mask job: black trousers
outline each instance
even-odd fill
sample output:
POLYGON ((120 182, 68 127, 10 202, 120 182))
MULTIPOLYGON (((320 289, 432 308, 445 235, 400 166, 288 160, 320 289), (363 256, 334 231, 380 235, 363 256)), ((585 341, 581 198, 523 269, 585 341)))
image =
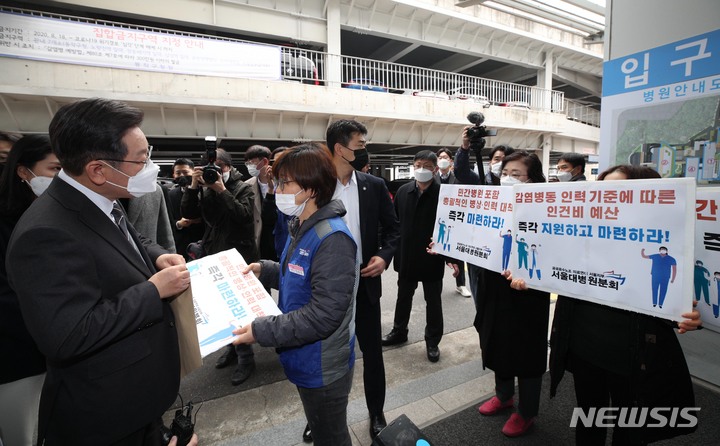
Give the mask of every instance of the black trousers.
POLYGON ((162 435, 160 428, 162 424, 162 419, 158 418, 149 424, 118 441, 110 444, 110 446, 163 446, 162 435))
MULTIPOLYGON (((590 408, 617 407, 634 407, 632 395, 633 395, 630 377, 611 372, 574 356, 569 356, 567 369, 573 374, 577 405, 587 413, 590 408)), ((608 428, 604 427, 584 427, 583 423, 578 423, 576 429, 576 445, 589 446, 605 446, 608 428)), ((613 446, 628 445, 642 445, 647 444, 633 439, 631 435, 632 428, 623 428, 616 426, 613 430, 612 442, 613 446)))
MULTIPOLYGON (((442 280, 435 281, 422 281, 424 296, 426 303, 426 316, 425 339, 427 345, 435 347, 439 344, 443 334, 444 327, 441 297, 442 289, 442 280)), ((397 331, 407 331, 409 321, 412 308, 413 297, 418 285, 419 281, 400 278, 398 280, 398 295, 395 312, 394 321, 394 329, 397 331)))
POLYGON ((363 377, 365 398, 369 413, 373 415, 379 415, 383 413, 386 391, 386 381, 383 356, 382 352, 381 311, 379 300, 373 303, 368 296, 364 281, 361 277, 359 284, 356 300, 356 313, 355 320, 357 341, 363 356, 363 377))

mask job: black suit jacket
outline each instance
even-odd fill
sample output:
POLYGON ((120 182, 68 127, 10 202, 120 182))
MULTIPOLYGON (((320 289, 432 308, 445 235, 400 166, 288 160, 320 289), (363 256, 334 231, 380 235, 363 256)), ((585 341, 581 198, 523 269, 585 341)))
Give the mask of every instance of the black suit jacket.
POLYGON ((16 290, 28 329, 49 363, 40 405, 39 444, 45 437, 46 445, 99 445, 114 442, 146 425, 161 416, 175 400, 180 380, 178 342, 173 313, 166 300, 161 300, 156 287, 147 280, 155 272, 154 263, 157 257, 165 252, 161 247, 141 237, 129 225, 129 230, 140 250, 142 258, 107 215, 78 190, 56 177, 46 192, 36 200, 19 221, 8 245, 7 268, 9 283, 16 290))
MULTIPOLYGON (((362 243, 362 260, 361 269, 366 266, 372 256, 380 256, 389 266, 395 253, 399 239, 399 222, 387 188, 383 180, 372 175, 356 171, 359 200, 360 227, 362 243)), ((378 302, 382 294, 381 275, 370 278, 361 277, 369 299, 374 303, 378 302)))

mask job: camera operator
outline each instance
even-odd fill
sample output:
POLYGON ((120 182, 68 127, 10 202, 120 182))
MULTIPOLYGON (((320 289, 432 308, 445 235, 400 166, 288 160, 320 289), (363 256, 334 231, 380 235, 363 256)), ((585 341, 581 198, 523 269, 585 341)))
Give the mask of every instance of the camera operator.
MULTIPOLYGON (((488 132, 483 124, 484 118, 483 113, 471 112, 466 118, 475 125, 464 127, 462 135, 462 144, 459 150, 456 151, 454 162, 454 174, 459 184, 478 185, 482 185, 489 184, 485 182, 486 176, 484 170, 481 153, 486 144, 485 136, 493 136, 495 132, 488 132), (478 172, 474 172, 470 166, 470 149, 475 153, 478 172)), ((471 294, 476 306, 478 301, 477 291, 480 278, 480 269, 478 266, 468 263, 468 276, 471 294)))
MULTIPOLYGON (((219 148, 207 150, 208 165, 194 168, 191 183, 183 195, 181 202, 182 218, 192 219, 202 217, 206 226, 202 241, 202 245, 205 255, 211 255, 235 247, 248 264, 259 260, 254 235, 254 194, 251 186, 242 182, 240 173, 232 165, 232 157, 224 150, 219 148)), ((252 347, 248 345, 239 345, 235 347, 229 345, 216 364, 216 368, 223 368, 237 361, 238 365, 231 379, 232 385, 239 385, 250 377, 255 368, 255 364, 252 347)))

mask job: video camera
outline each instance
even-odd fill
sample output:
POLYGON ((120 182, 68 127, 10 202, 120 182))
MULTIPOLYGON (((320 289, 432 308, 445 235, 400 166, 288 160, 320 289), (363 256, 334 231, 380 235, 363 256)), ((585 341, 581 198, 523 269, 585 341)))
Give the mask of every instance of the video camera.
POLYGON ((214 136, 205 136, 205 157, 208 163, 203 167, 202 178, 206 184, 214 184, 222 173, 222 171, 220 167, 216 165, 217 153, 217 138, 214 136))
POLYGON ((472 112, 467 115, 467 120, 475 126, 468 128, 466 134, 470 141, 470 147, 475 152, 479 161, 481 159, 480 152, 486 145, 485 137, 490 136, 497 136, 497 130, 493 129, 488 130, 483 124, 485 119, 483 114, 478 112, 472 112))
POLYGON ((173 436, 177 436, 177 446, 186 446, 192 438, 194 433, 194 424, 192 421, 192 411, 193 407, 192 402, 188 402, 187 406, 182 407, 176 410, 174 418, 169 428, 165 426, 161 426, 163 444, 166 445, 169 443, 173 436))

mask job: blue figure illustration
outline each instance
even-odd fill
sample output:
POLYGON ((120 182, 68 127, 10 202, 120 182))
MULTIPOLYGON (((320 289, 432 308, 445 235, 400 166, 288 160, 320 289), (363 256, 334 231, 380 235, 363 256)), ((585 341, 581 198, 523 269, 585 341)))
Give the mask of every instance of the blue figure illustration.
POLYGON ((652 283, 652 295, 653 307, 659 306, 659 308, 662 308, 666 295, 668 287, 668 282, 673 283, 676 277, 677 265, 676 260, 669 255, 666 247, 662 246, 659 249, 659 254, 646 255, 644 247, 641 251, 641 256, 652 261, 651 273, 652 283))
POLYGON ((703 266, 703 262, 700 260, 696 260, 694 270, 695 299, 697 301, 702 301, 702 295, 704 294, 706 304, 710 306, 709 288, 710 278, 710 274, 708 270, 703 266))
POLYGON ((438 220, 439 225, 438 236, 438 243, 442 244, 444 246, 445 242, 445 238, 446 228, 447 226, 445 222, 440 217, 438 220))
POLYGON ((446 251, 450 251, 450 235, 452 227, 448 225, 446 230, 445 237, 445 242, 443 245, 443 249, 446 251))
POLYGON ((715 318, 718 318, 720 314, 720 271, 716 271, 715 273, 714 271, 714 276, 713 280, 716 282, 718 294, 718 304, 713 304, 713 314, 715 318))
POLYGON ((535 270, 538 280, 541 280, 541 270, 537 266, 537 259, 538 253, 537 249, 540 245, 531 244, 530 249, 532 255, 532 259, 531 264, 529 270, 529 277, 533 279, 533 270, 535 270))
POLYGON ((200 342, 200 346, 203 346, 211 344, 217 341, 223 340, 233 336, 233 332, 237 327, 232 323, 235 322, 230 320, 229 327, 225 328, 203 340, 200 342))
POLYGON ((511 230, 507 230, 507 234, 500 233, 500 237, 503 238, 502 259, 502 270, 504 271, 508 269, 510 257, 512 246, 512 234, 511 230))
POLYGON ((526 269, 528 269, 528 244, 526 243, 524 238, 519 238, 516 234, 516 242, 518 246, 518 262, 519 264, 518 269, 522 269, 524 264, 526 269))

